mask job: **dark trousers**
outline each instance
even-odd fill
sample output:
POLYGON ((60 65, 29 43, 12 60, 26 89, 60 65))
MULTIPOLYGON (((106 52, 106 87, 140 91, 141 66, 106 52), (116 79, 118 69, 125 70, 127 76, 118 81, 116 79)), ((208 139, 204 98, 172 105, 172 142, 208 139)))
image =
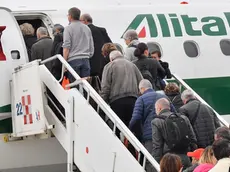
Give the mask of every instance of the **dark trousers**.
MULTIPOLYGON (((76 59, 69 62, 68 62, 69 64, 81 78, 82 78, 90 76, 90 67, 89 58, 82 58, 80 59, 76 59)), ((71 83, 75 81, 75 78, 69 73, 68 77, 71 83)))
MULTIPOLYGON (((136 97, 124 97, 126 98, 121 98, 116 100, 110 104, 111 108, 123 122, 128 128, 129 124, 129 123, 131 119, 132 115, 136 100, 136 97)), ((136 151, 135 153, 135 148, 131 145, 129 143, 128 148, 128 149, 135 158, 136 151)), ((117 128, 116 130, 116 134, 119 139, 120 139, 120 132, 117 128)))
POLYGON ((131 119, 134 107, 136 100, 136 98, 134 97, 124 97, 126 98, 121 98, 116 100, 110 104, 111 108, 123 122, 126 126, 128 126, 131 119))

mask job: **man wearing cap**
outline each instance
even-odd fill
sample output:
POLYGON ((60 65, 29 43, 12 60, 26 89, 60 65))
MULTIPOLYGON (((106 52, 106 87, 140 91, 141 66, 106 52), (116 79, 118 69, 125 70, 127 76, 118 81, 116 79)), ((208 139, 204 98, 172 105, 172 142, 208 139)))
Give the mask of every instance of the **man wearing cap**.
POLYGON ((203 153, 204 149, 202 148, 198 149, 196 149, 196 150, 192 152, 188 152, 187 155, 187 156, 192 158, 192 166, 183 171, 184 172, 193 172, 195 168, 199 165, 198 162, 200 158, 203 153))
POLYGON ((125 51, 125 58, 128 60, 133 62, 134 61, 138 59, 136 58, 138 57, 134 56, 134 52, 137 47, 138 43, 139 44, 137 32, 134 30, 130 30, 126 31, 126 32, 123 37, 127 46, 128 46, 125 51))

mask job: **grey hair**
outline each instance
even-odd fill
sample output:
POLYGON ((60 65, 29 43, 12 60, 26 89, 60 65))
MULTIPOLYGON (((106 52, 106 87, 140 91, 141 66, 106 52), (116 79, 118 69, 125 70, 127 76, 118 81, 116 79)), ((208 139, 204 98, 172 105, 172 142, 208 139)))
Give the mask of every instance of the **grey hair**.
POLYGON ((40 27, 37 29, 37 33, 39 33, 41 35, 48 35, 48 32, 46 28, 44 27, 40 27))
POLYGON ((124 39, 127 40, 133 41, 134 40, 138 40, 138 35, 136 31, 132 29, 128 30, 127 30, 123 36, 124 39))
POLYGON ((165 98, 160 98, 162 99, 158 99, 155 104, 155 106, 156 106, 160 105, 162 108, 163 109, 169 109, 170 111, 170 104, 169 100, 168 100, 165 98))
POLYGON ((230 129, 228 127, 224 126, 220 127, 215 130, 215 133, 218 139, 226 139, 230 140, 230 129))
POLYGON ((89 15, 91 14, 83 14, 81 17, 82 19, 87 21, 89 23, 93 23, 93 20, 91 16, 89 15))
POLYGON ((33 37, 35 30, 31 24, 27 23, 24 23, 20 25, 20 29, 22 33, 24 36, 27 35, 32 35, 33 37))
POLYGON ((152 90, 152 85, 149 80, 145 79, 142 79, 139 84, 139 90, 141 88, 150 89, 151 88, 152 90))
POLYGON ((64 27, 60 24, 55 24, 53 28, 53 33, 57 32, 55 31, 57 30, 61 32, 62 34, 64 31, 64 27))
POLYGON ((115 50, 111 52, 109 56, 111 61, 112 61, 117 58, 122 57, 123 57, 122 53, 120 51, 116 50, 115 50))
POLYGON ((184 101, 196 98, 192 90, 188 90, 188 88, 186 91, 185 89, 181 95, 181 99, 184 101))

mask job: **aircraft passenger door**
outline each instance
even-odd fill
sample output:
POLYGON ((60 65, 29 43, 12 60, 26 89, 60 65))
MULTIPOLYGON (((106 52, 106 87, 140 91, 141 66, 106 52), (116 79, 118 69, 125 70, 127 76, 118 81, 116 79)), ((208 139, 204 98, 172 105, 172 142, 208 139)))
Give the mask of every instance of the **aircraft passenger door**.
MULTIPOLYGON (((1 7, 0 8, 0 62, 0 74, 1 72, 0 79, 0 126, 5 126, 1 122, 11 116, 11 110, 10 85, 10 81, 12 77, 12 72, 14 68, 22 64, 25 64, 28 58, 22 34, 16 20, 9 9, 1 7)), ((1 129, 0 132, 1 134, 1 129)))

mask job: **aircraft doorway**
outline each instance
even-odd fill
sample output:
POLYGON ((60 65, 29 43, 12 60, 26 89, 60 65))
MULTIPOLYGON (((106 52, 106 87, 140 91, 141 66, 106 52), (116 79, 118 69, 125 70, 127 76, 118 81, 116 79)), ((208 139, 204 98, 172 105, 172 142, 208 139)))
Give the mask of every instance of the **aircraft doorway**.
POLYGON ((47 28, 48 32, 49 32, 49 36, 53 37, 52 36, 52 32, 53 24, 50 18, 46 15, 42 13, 27 14, 21 13, 14 13, 14 15, 19 25, 23 24, 24 23, 28 23, 32 25, 35 30, 35 35, 36 33, 36 32, 39 27, 43 27, 47 28))

